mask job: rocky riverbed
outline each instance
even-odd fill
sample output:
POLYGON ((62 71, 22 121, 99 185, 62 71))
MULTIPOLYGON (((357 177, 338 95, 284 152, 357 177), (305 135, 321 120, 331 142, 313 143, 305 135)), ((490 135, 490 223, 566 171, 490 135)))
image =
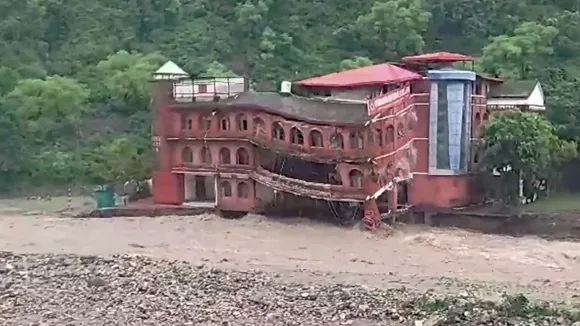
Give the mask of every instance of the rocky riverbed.
POLYGON ((270 272, 222 270, 180 261, 157 260, 141 256, 129 255, 107 257, 45 254, 18 254, 0 251, 0 325, 216 325, 403 325, 424 326, 449 325, 580 325, 579 317, 571 312, 529 303, 524 296, 512 296, 499 303, 483 302, 469 296, 441 297, 432 292, 416 293, 404 288, 381 290, 360 286, 337 284, 333 282, 298 283, 285 281, 279 274, 270 272))

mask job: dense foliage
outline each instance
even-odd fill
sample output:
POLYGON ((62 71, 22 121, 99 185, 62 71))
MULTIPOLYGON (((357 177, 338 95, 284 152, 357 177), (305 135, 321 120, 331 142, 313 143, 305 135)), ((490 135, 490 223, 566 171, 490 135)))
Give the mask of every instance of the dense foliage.
POLYGON ((479 166, 485 177, 497 179, 496 187, 486 186, 488 193, 494 193, 493 197, 507 202, 511 204, 519 204, 524 199, 533 200, 534 195, 541 195, 542 190, 546 190, 559 177, 558 172, 564 164, 577 155, 577 145, 573 142, 560 139, 551 123, 538 114, 518 111, 497 112, 485 128, 483 137, 485 144, 484 156, 479 166), (520 198, 520 179, 522 188, 524 198, 520 198))
POLYGON ((340 0, 313 1, 299 0, 166 0, 92 1, 63 0, 0 0, 0 167, 0 188, 7 188, 16 183, 59 184, 94 182, 131 175, 147 175, 147 170, 136 171, 134 163, 146 157, 149 141, 148 76, 168 57, 192 74, 236 74, 250 77, 255 83, 254 87, 263 90, 275 88, 281 80, 290 80, 378 62, 397 60, 400 56, 441 49, 481 56, 478 68, 512 77, 538 78, 542 81, 552 109, 550 116, 559 135, 574 141, 580 140, 579 82, 580 62, 580 3, 576 0, 363 0, 355 2, 340 0), (114 156, 124 152, 131 153, 128 163, 122 163, 114 156), (104 163, 95 157, 110 157, 113 163, 104 163))

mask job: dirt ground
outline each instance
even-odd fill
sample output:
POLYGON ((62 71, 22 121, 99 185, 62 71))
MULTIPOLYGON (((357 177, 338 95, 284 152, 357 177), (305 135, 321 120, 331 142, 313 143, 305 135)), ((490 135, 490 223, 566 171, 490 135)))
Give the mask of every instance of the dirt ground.
MULTIPOLYGON (((580 243, 546 241, 535 237, 515 238, 474 233, 458 230, 403 226, 399 227, 394 235, 387 238, 352 229, 346 229, 300 219, 270 220, 260 216, 248 216, 240 220, 227 220, 211 215, 188 217, 85 219, 75 219, 54 217, 58 209, 42 207, 55 204, 37 204, 31 211, 29 201, 13 202, 10 210, 6 202, 0 201, 0 250, 22 253, 68 253, 105 255, 129 253, 169 259, 184 260, 197 264, 243 270, 254 269, 279 272, 280 277, 306 282, 328 281, 353 283, 382 288, 403 286, 421 291, 433 289, 439 292, 468 292, 485 298, 496 299, 503 293, 524 293, 538 299, 555 300, 570 304, 580 303, 578 296, 580 288, 580 243)), ((74 202, 79 209, 87 205, 86 198, 74 202)))

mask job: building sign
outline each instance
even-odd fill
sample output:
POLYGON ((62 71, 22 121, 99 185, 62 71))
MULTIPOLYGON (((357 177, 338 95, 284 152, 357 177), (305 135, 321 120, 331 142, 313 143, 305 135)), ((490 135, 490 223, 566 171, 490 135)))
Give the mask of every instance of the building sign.
POLYGON ((410 94, 410 87, 408 84, 402 87, 391 91, 378 97, 368 100, 367 104, 367 108, 369 116, 373 116, 400 105, 403 104, 405 98, 407 98, 410 94))

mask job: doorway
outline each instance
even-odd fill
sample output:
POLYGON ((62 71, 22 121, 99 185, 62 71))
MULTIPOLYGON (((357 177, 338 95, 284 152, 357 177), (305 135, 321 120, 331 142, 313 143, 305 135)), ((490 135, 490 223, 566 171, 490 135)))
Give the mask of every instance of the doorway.
POLYGON ((408 190, 409 186, 408 185, 408 181, 402 181, 397 183, 397 209, 409 207, 409 201, 408 190))
POLYGON ((215 204, 216 197, 215 194, 215 176, 185 175, 185 180, 184 184, 185 188, 185 200, 186 204, 192 205, 194 204, 198 205, 202 203, 207 204, 215 204))

